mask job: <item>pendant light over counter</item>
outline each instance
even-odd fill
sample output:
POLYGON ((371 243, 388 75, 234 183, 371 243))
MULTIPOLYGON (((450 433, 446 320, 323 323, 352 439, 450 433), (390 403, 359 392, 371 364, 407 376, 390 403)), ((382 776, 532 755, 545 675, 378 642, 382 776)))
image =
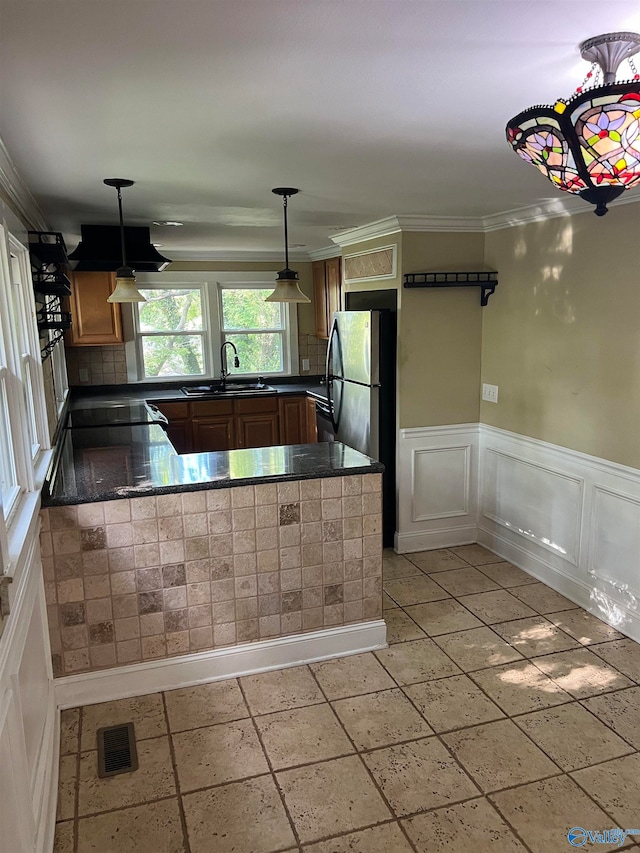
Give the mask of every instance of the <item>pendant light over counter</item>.
POLYGON ((631 57, 640 50, 640 35, 632 32, 615 32, 594 37, 580 44, 581 57, 593 63, 583 82, 568 100, 558 99, 554 105, 530 107, 509 121, 506 128, 507 141, 522 159, 538 168, 558 189, 574 194, 595 205, 595 213, 599 216, 606 214, 608 203, 630 188, 640 186, 640 76, 631 57), (627 60, 633 79, 616 83, 617 69, 623 60, 627 60))
POLYGON ((298 303, 310 303, 310 299, 300 290, 298 272, 289 269, 287 207, 288 199, 299 192, 297 188, 283 187, 271 189, 273 193, 283 198, 285 249, 285 269, 278 271, 275 290, 264 300, 271 302, 298 303))
POLYGON ((126 258, 125 237, 123 218, 121 188, 133 186, 134 181, 126 179, 112 178, 104 180, 104 184, 117 189, 122 258, 122 265, 116 272, 116 287, 107 300, 110 303, 123 303, 146 302, 146 298, 138 291, 133 270, 127 264, 126 258))

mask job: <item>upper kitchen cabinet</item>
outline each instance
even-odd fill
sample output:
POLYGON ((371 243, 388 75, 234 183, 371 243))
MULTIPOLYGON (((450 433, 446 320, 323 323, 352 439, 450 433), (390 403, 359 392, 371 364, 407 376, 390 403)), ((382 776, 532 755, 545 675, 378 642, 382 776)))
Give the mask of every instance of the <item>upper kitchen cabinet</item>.
POLYGON ((115 272, 74 272, 71 278, 70 310, 72 315, 72 325, 67 344, 73 346, 100 346, 120 344, 124 342, 122 323, 121 306, 117 303, 108 303, 107 298, 115 288, 115 272))
POLYGON ((341 284, 342 280, 341 257, 336 257, 312 263, 316 337, 328 340, 333 313, 341 309, 341 284))

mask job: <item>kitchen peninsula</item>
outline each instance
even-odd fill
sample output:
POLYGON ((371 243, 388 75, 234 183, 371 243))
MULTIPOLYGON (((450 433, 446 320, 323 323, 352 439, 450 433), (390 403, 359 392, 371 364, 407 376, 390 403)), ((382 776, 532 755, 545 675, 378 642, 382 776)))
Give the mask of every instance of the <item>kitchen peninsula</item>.
POLYGON ((120 426, 75 428, 68 432, 48 494, 43 495, 41 539, 54 669, 58 676, 160 659, 378 619, 382 613, 381 491, 382 465, 338 442, 185 454, 178 455, 161 427, 153 423, 120 426))

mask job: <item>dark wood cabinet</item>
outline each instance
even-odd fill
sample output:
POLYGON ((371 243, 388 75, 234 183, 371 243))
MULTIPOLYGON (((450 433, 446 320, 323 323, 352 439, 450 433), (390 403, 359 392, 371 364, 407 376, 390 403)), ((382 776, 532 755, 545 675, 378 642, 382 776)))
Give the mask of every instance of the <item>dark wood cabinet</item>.
POLYGON ((234 421, 231 416, 217 418, 196 418, 192 420, 192 442, 193 452, 209 452, 235 449, 235 438, 234 421))
POLYGON ((236 429, 236 442, 238 448, 246 448, 272 446, 280 444, 280 436, 277 397, 269 397, 265 398, 246 398, 236 400, 234 405, 236 429))
POLYGON ((298 444, 302 444, 306 443, 306 397, 281 397, 279 403, 280 443, 284 445, 298 444))
POLYGON ((306 416, 306 430, 304 443, 317 443, 318 439, 318 435, 316 417, 316 411, 315 400, 309 397, 305 398, 306 416))
POLYGON ((69 298, 69 309, 72 315, 72 326, 67 335, 66 342, 68 346, 100 346, 122 344, 124 340, 122 325, 121 306, 117 303, 108 303, 107 299, 115 288, 115 273, 105 272, 74 272, 71 277, 71 294, 69 298))
POLYGON ((193 448, 192 441, 191 419, 188 401, 165 402, 153 402, 157 409, 168 418, 169 423, 166 429, 167 434, 171 442, 177 453, 182 454, 192 452, 193 448))
POLYGON ((333 313, 341 309, 342 274, 341 265, 341 256, 312 263, 312 269, 314 296, 314 306, 316 337, 324 339, 328 339, 330 331, 333 313))

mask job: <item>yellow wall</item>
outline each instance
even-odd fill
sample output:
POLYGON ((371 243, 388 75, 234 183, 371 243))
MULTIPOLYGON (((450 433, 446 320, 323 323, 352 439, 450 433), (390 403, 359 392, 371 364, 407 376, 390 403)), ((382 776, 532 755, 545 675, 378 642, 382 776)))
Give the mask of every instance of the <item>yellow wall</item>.
MULTIPOLYGON (((189 261, 174 261, 166 270, 172 272, 191 271, 259 272, 264 271, 274 271, 274 285, 275 283, 275 273, 284 267, 283 261, 270 263, 189 261)), ((298 333, 315 335, 315 323, 313 309, 313 302, 298 305, 298 333)), ((300 280, 300 290, 312 300, 313 296, 312 269, 310 262, 298 262, 290 264, 298 272, 300 280)))
MULTIPOLYGON (((398 340, 399 378, 399 419, 401 428, 477 422, 479 418, 480 361, 483 310, 480 305, 479 288, 440 289, 403 288, 398 340)), ((468 271, 483 268, 484 237, 482 233, 412 233, 403 233, 402 246, 402 273, 433 271, 468 271)))
POLYGON ((614 206, 603 219, 589 213, 495 231, 486 235, 485 263, 499 271, 499 285, 483 314, 482 381, 499 385, 499 404, 481 403, 480 421, 640 469, 640 265, 638 261, 639 205, 614 206))

